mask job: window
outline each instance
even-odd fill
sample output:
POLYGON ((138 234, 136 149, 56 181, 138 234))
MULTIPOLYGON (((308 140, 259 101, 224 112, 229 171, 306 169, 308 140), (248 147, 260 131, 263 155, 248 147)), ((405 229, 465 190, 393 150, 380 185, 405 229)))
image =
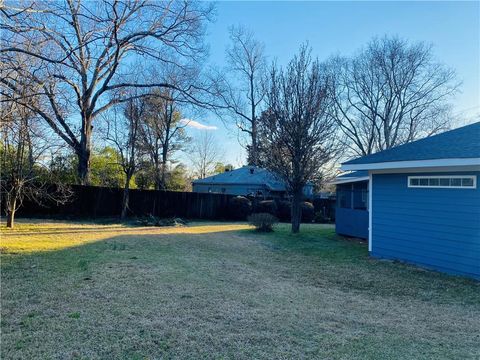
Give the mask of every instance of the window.
POLYGON ((408 187, 417 188, 459 188, 472 189, 476 188, 476 176, 472 175, 453 175, 449 176, 408 176, 408 187))
POLYGON ((368 204, 368 195, 367 182, 358 182, 360 183, 342 184, 337 185, 337 207, 342 208, 358 210, 367 210, 368 204))
POLYGON ((353 208, 355 209, 362 210, 366 210, 367 208, 367 203, 368 191, 365 189, 354 189, 353 196, 353 208))
POLYGON ((352 208, 351 196, 351 192, 347 190, 343 190, 343 189, 337 191, 337 207, 342 208, 352 208))

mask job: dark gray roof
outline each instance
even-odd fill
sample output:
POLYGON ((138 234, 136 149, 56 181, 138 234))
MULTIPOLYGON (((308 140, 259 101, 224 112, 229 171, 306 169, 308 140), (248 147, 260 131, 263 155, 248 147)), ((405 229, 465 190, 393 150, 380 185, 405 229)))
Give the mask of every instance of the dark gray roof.
POLYGON ((422 139, 374 154, 362 157, 343 163, 344 165, 365 164, 387 162, 421 160, 446 159, 473 158, 480 158, 480 121, 479 122, 422 139))
POLYGON ((265 169, 252 166, 246 166, 233 170, 214 175, 206 178, 193 181, 194 184, 217 185, 221 184, 224 185, 236 185, 241 184, 264 185, 272 191, 285 191, 285 186, 283 181, 282 181, 272 173, 265 169))
POLYGON ((351 183, 363 181, 368 181, 368 175, 369 177, 368 171, 364 170, 359 170, 361 171, 354 171, 342 174, 341 174, 334 179, 331 183, 332 184, 338 184, 351 183))

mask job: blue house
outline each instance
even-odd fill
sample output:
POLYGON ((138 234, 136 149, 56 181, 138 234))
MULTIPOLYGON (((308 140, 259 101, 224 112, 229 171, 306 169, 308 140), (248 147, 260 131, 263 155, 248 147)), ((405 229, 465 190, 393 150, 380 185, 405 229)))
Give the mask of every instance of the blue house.
MULTIPOLYGON (((228 171, 205 178, 196 180, 192 182, 192 191, 204 193, 218 193, 234 195, 262 197, 282 197, 286 195, 287 191, 285 184, 278 176, 265 169, 253 166, 244 166, 237 169, 228 171)), ((303 190, 305 198, 311 198, 313 195, 313 183, 308 183, 303 190)))
POLYGON ((395 259, 454 274, 459 274, 480 279, 480 189, 478 185, 478 179, 480 175, 480 122, 467 126, 343 163, 341 169, 347 171, 367 171, 368 178, 368 248, 371 255, 378 258, 395 259))

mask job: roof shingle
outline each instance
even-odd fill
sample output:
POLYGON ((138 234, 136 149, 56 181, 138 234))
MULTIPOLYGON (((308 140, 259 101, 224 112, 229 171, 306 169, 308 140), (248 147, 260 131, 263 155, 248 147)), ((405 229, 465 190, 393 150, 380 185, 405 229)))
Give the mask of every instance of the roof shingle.
POLYGON ((280 179, 270 172, 268 170, 252 166, 245 166, 238 169, 228 171, 205 178, 193 181, 194 184, 230 184, 234 185, 243 184, 247 184, 266 185, 271 191, 285 191, 285 184, 280 179))
POLYGON ((419 140, 390 149, 345 162, 343 165, 368 164, 388 162, 422 160, 445 159, 480 158, 480 122, 479 122, 419 140))

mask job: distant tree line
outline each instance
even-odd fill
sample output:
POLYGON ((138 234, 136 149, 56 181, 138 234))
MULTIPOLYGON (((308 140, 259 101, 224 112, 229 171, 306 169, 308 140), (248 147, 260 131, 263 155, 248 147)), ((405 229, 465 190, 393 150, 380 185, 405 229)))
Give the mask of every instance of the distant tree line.
POLYGON ((454 71, 435 60, 431 46, 423 43, 414 43, 395 37, 375 38, 351 57, 336 56, 322 62, 312 56, 309 46, 303 44, 287 65, 269 64, 264 45, 246 28, 239 26, 230 28, 231 45, 226 52, 227 68, 205 69, 207 48, 204 42, 206 25, 212 20, 213 6, 205 2, 121 1, 100 0, 96 1, 68 0, 55 2, 26 1, 21 4, 7 1, 0 5, 2 39, 0 54, 2 197, 6 201, 9 226, 13 226, 14 213, 25 197, 40 199, 51 195, 59 202, 68 200, 67 184, 88 184, 124 188, 122 218, 127 214, 130 188, 166 190, 188 190, 193 178, 202 178, 232 167, 221 162, 222 148, 209 132, 191 140, 185 130, 189 120, 181 116, 186 110, 213 111, 237 128, 247 152, 247 164, 268 168, 285 182, 292 198, 292 232, 299 232, 301 213, 301 190, 308 181, 322 181, 334 161, 360 155, 367 155, 443 131, 450 126, 450 99, 459 87, 454 71), (179 152, 189 153, 190 169, 177 160, 179 152), (47 183, 59 184, 57 194, 47 194, 44 190, 47 183))

